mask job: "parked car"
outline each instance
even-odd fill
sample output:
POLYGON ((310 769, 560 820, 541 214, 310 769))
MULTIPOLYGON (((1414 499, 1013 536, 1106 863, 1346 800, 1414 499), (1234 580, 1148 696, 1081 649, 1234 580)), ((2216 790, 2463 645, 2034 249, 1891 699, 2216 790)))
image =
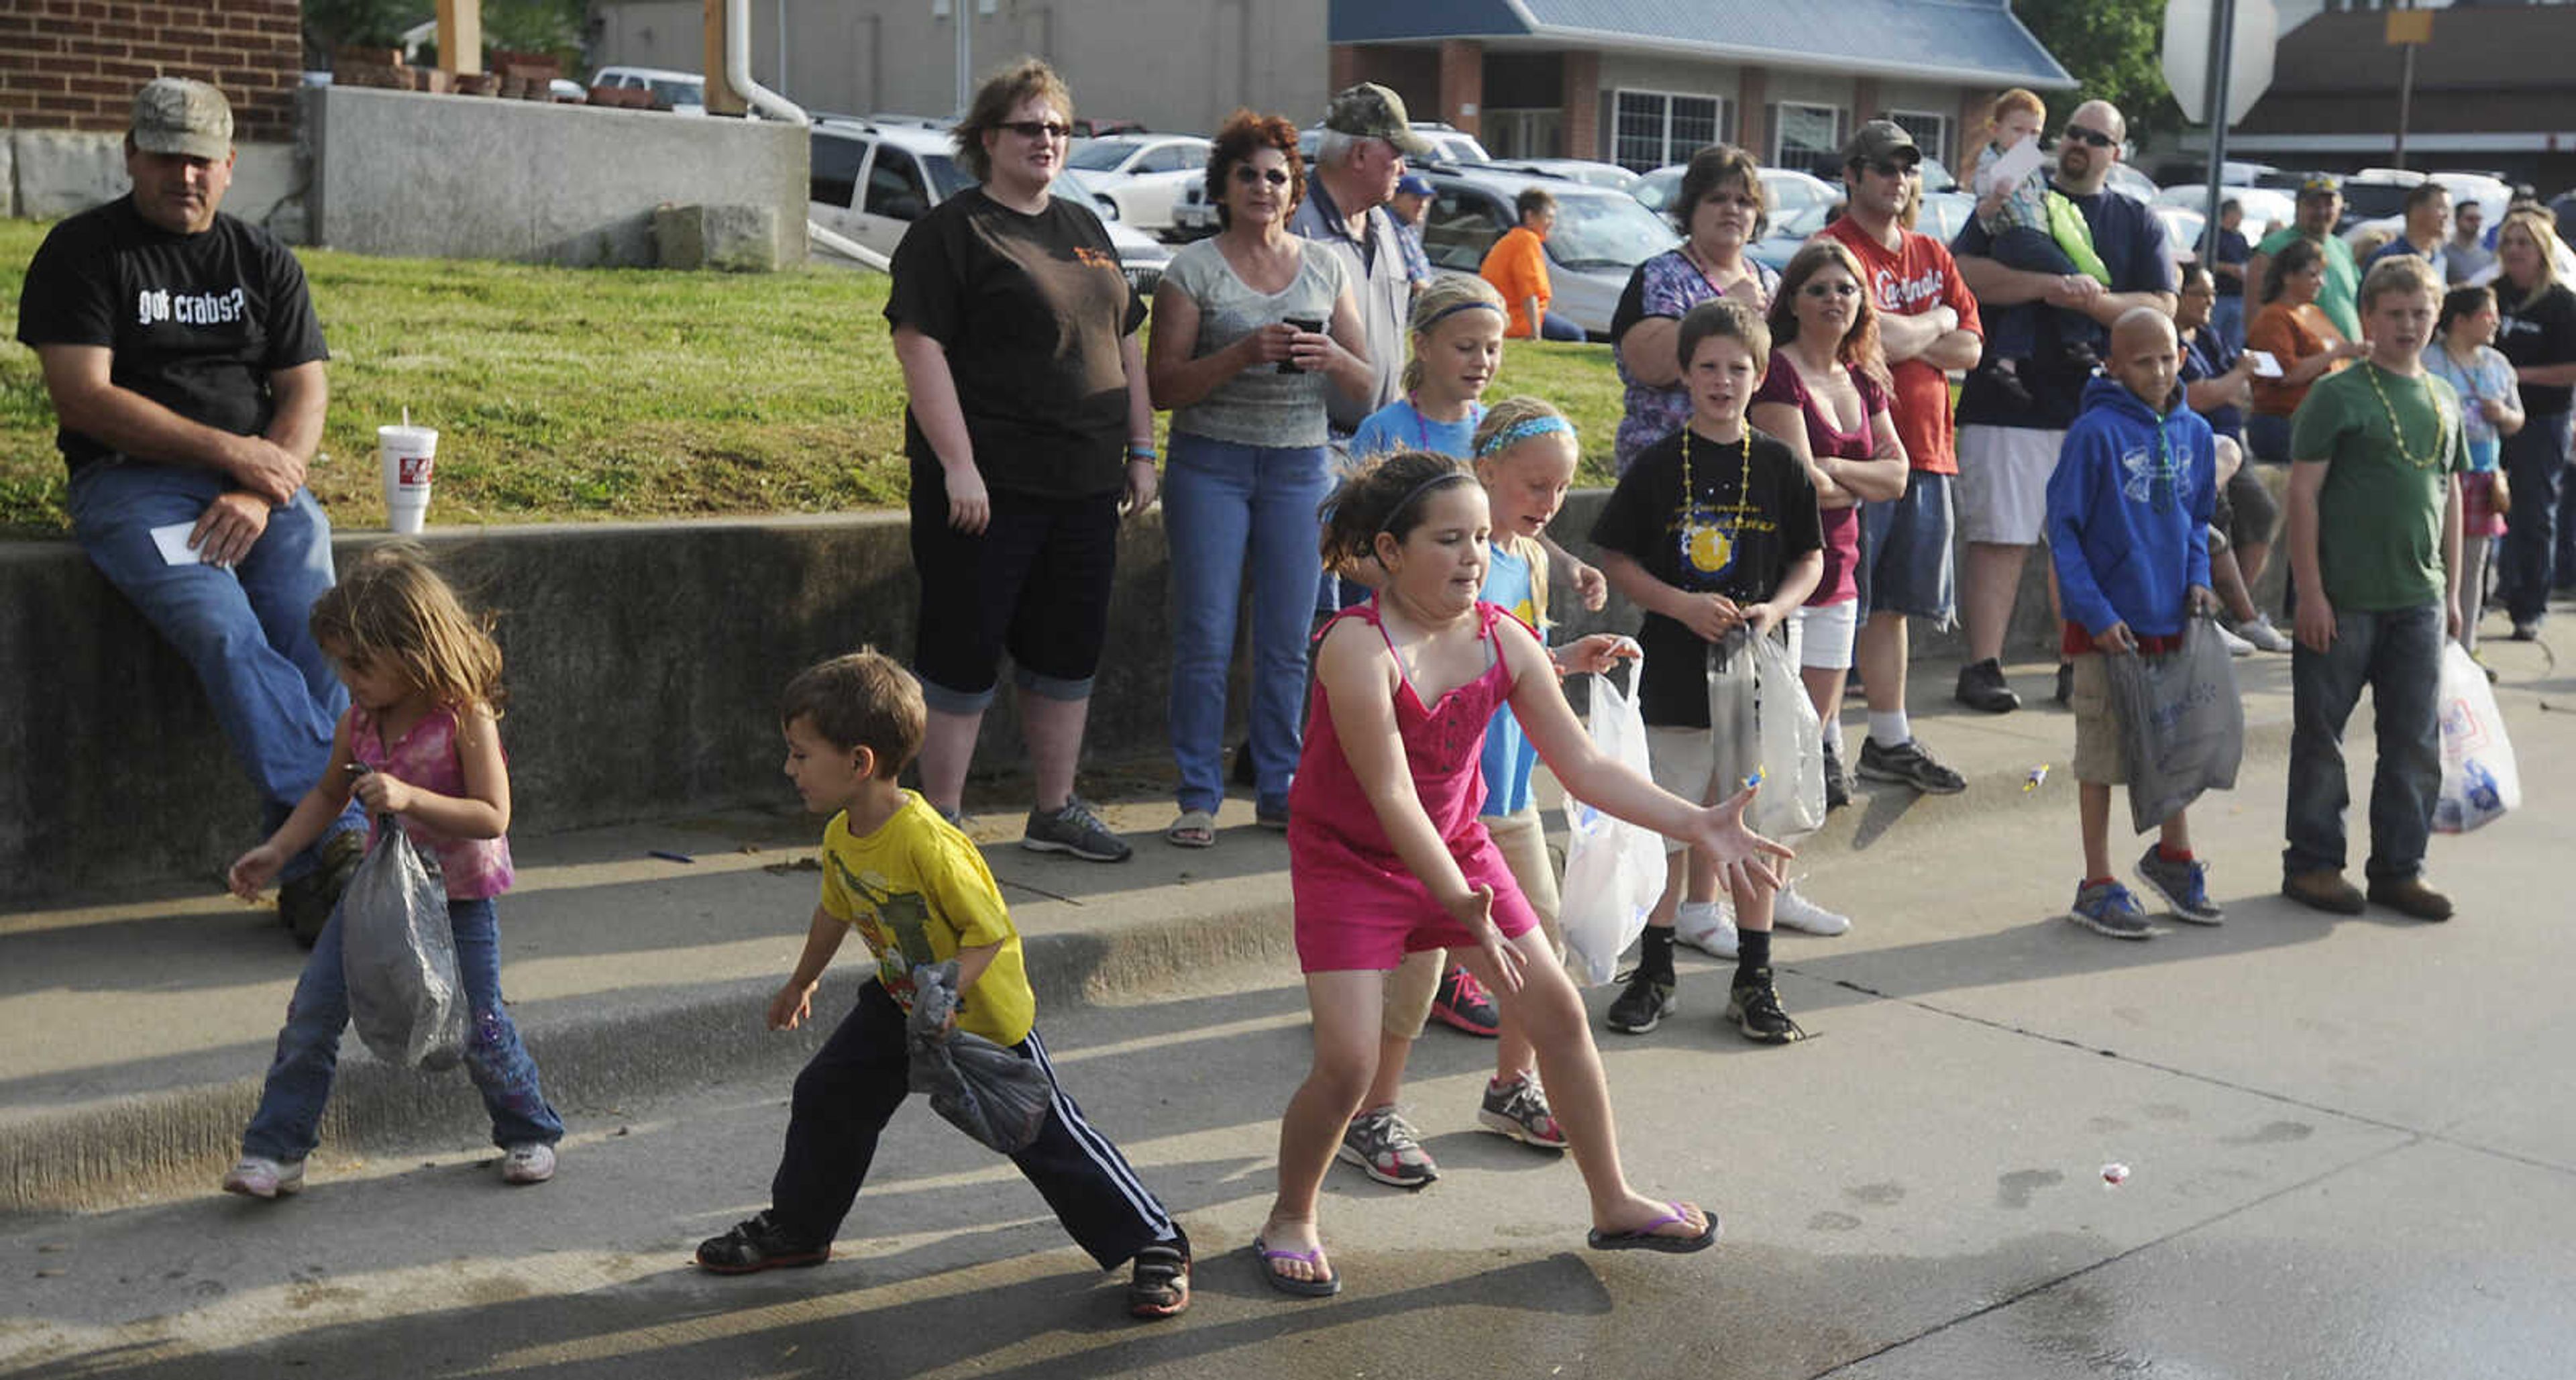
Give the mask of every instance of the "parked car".
MULTIPOLYGON (((2486 226, 2498 226, 2510 201, 2511 188, 2501 180, 2485 174, 2465 172, 2406 173, 2401 170, 2367 169, 2345 181, 2348 213, 2339 221, 2337 233, 2349 244, 2358 244, 2368 238, 2386 239, 2404 233, 2403 192, 2399 194, 2395 209, 2359 219, 2350 214, 2351 190, 2358 182, 2372 207, 2386 203, 2381 189, 2411 176, 2403 185, 2407 192, 2427 181, 2448 190, 2454 207, 2473 200, 2483 209, 2486 226)), ((2446 238, 2453 227, 2444 226, 2446 238)))
POLYGON ((2166 204, 2150 206, 2150 211, 2162 224, 2166 234, 2170 261, 2176 264, 2196 262, 2200 259, 2200 246, 2207 222, 2201 212, 2187 207, 2166 204))
POLYGON ((1590 160, 1559 158, 1538 158, 1534 159, 1496 161, 1489 165, 1495 170, 1557 177, 1614 190, 1624 190, 1637 180, 1638 174, 1616 164, 1590 160))
MULTIPOLYGON (((2251 246, 2279 227, 2290 224, 2295 218, 2295 201, 2292 196, 2275 189, 2244 185, 2223 185, 2220 200, 2235 200, 2244 214, 2240 230, 2251 246)), ((2162 189, 2149 205, 2156 208, 2178 208, 2206 216, 2208 187, 2201 183, 2171 185, 2162 189)))
MULTIPOLYGON (((827 116, 810 125, 809 218, 879 254, 891 255, 909 226, 937 203, 977 184, 954 159, 951 138, 945 131, 827 116)), ((1130 227, 1103 219, 1125 274, 1140 293, 1150 293, 1170 260, 1169 249, 1130 227)), ((1059 172, 1060 194, 1080 197, 1097 209, 1098 192, 1071 169, 1059 172)))
MULTIPOLYGON (((1433 145, 1433 152, 1425 159, 1417 161, 1453 164, 1479 164, 1491 162, 1490 154, 1474 137, 1441 122, 1410 121, 1410 130, 1433 145)), ((1323 127, 1319 123, 1300 131, 1299 142, 1301 156, 1311 163, 1320 144, 1323 127)))
MULTIPOLYGON (((1417 170, 1428 171, 1436 166, 1487 165, 1486 151, 1476 140, 1442 123, 1415 121, 1409 127, 1433 142, 1439 151, 1432 157, 1421 161, 1417 170)), ((1169 239, 1186 240, 1215 234, 1219 228, 1215 207, 1207 196, 1203 177, 1185 186, 1172 207, 1169 239)), ((1313 126, 1299 132, 1300 155, 1310 167, 1320 146, 1321 126, 1313 126)))
POLYGON ((2157 183, 2145 174, 2126 162, 2113 162, 2106 175, 2105 186, 2110 190, 2116 191, 2142 202, 2152 203, 2161 190, 2157 183))
POLYGON ((591 86, 644 90, 650 93, 654 106, 680 114, 704 116, 705 112, 704 79, 700 73, 643 67, 612 66, 599 69, 592 77, 591 86))
POLYGON ((1109 204, 1106 215, 1150 234, 1171 230, 1173 207, 1188 188, 1201 183, 1211 143, 1208 139, 1186 135, 1134 135, 1092 139, 1071 150, 1065 167, 1084 172, 1109 204))
POLYGON ((1919 233, 1934 237, 1946 243, 1955 237, 1975 215, 1976 198, 1971 194, 1957 189, 1937 192, 1926 192, 1922 197, 1916 220, 1911 228, 1919 233))
POLYGON ((1119 118, 1078 116, 1072 120, 1075 139, 1103 138, 1117 135, 1140 134, 1148 132, 1147 127, 1140 121, 1119 118))
POLYGON ((1423 170, 1435 191, 1423 225, 1424 248, 1435 270, 1475 274, 1494 243, 1517 222, 1514 200, 1523 189, 1539 185, 1557 199, 1558 217, 1545 246, 1549 262, 1553 312, 1567 317, 1595 337, 1606 336, 1617 301, 1637 263, 1672 247, 1679 240, 1666 221, 1625 194, 1566 181, 1490 170, 1432 165, 1423 170))

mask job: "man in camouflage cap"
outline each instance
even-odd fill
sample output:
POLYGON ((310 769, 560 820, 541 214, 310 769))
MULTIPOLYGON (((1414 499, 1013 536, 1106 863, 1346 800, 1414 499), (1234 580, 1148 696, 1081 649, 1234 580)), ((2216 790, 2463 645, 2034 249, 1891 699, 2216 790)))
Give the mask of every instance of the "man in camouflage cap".
POLYGON ((1291 231, 1342 254, 1360 314, 1369 359, 1377 381, 1367 397, 1350 397, 1335 389, 1327 392, 1329 426, 1336 442, 1346 443, 1361 420, 1396 397, 1405 353, 1404 327, 1412 292, 1401 240, 1387 206, 1405 172, 1405 156, 1429 154, 1432 146, 1411 130, 1401 98, 1382 85, 1364 82, 1335 94, 1329 103, 1306 194, 1289 222, 1291 231))
MULTIPOLYGON (((25 274, 17 338, 35 351, 59 422, 57 442, 69 469, 68 505, 78 541, 98 568, 191 663, 223 729, 263 799, 263 832, 273 829, 323 774, 347 693, 306 627, 310 605, 334 583, 329 524, 304 482, 323 430, 326 348, 298 261, 270 234, 220 210, 234 166, 232 111, 220 91, 204 82, 162 76, 139 91, 125 148, 132 193, 62 221, 46 238, 25 274), (181 529, 186 547, 166 559, 153 533, 181 529)), ((284 869, 280 916, 307 945, 319 934, 361 849, 354 804, 324 839, 284 869)))

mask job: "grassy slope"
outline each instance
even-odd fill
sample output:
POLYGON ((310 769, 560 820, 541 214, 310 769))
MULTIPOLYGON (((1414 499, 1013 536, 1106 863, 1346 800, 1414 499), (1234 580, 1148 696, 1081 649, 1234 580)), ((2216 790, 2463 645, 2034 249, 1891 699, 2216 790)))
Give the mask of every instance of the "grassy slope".
MULTIPOLYGON (((905 488, 901 381, 880 315, 888 281, 878 274, 823 270, 752 276, 545 268, 488 262, 387 259, 301 250, 331 350, 332 404, 312 487, 345 526, 381 525, 372 429, 410 409, 414 420, 441 429, 435 520, 443 523, 829 511, 900 504, 905 488)), ((48 226, 0 219, 0 308, 9 325, 0 347, 0 531, 47 535, 67 528, 53 419, 33 353, 15 341, 17 299, 25 268, 48 226)), ((1560 404, 1580 427, 1588 451, 1580 484, 1606 483, 1620 391, 1602 347, 1512 342, 1491 398, 1526 390, 1560 404)))

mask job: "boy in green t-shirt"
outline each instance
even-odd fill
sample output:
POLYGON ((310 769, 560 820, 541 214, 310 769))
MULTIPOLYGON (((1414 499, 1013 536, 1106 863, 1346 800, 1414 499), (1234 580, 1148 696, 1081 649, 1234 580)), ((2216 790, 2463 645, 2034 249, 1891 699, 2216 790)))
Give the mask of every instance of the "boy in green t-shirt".
POLYGON ((2293 736, 2289 765, 2283 893, 2313 908, 2346 915, 2363 912, 2366 896, 2344 879, 2347 783, 2341 747, 2343 728, 2366 684, 2372 692, 2378 749, 2371 801, 2367 899, 2425 921, 2448 919, 2453 904, 2421 878, 2440 774, 2437 698, 2444 639, 2459 631, 2462 521, 2458 475, 2467 465, 2459 401, 2449 384, 2428 374, 2419 360, 2439 310, 2440 286, 2426 261, 2410 256, 2379 262, 2364 280, 2357 300, 2370 352, 2364 365, 2318 381, 2293 417, 2288 537, 2297 594, 2293 736))
MULTIPOLYGON (((697 1248, 697 1264, 713 1273, 732 1274, 822 1263, 867 1174, 882 1129, 908 1095, 906 1027, 915 965, 953 960, 958 964, 956 1025, 1033 1061, 1053 1086, 1056 1075, 1034 1026, 1034 999, 1022 966, 1021 944, 995 882, 974 844, 895 778, 919 750, 926 717, 920 686, 901 666, 868 648, 800 672, 784 691, 780 714, 788 749, 785 769, 809 812, 834 814, 824 834, 822 895, 795 971, 767 1005, 772 1030, 792 1030, 810 1016, 813 992, 847 933, 855 929, 876 959, 873 979, 862 984, 857 1004, 797 1077, 784 1153, 772 1181, 772 1206, 697 1248)), ((1105 1135, 1090 1126, 1058 1086, 1038 1140, 1012 1157, 1076 1240, 1105 1269, 1133 1260, 1128 1311, 1139 1318, 1168 1318, 1188 1307, 1190 1248, 1185 1234, 1105 1135)))

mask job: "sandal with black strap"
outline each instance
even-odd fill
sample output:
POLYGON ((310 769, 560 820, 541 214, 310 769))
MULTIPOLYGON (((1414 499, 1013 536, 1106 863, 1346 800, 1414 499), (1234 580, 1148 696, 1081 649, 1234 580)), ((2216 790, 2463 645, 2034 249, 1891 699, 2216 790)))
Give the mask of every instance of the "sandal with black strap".
POLYGON ((1190 1257, 1185 1247, 1173 1243, 1159 1242, 1140 1249, 1134 1258, 1127 1297, 1130 1314, 1137 1319, 1156 1320, 1174 1317, 1187 1309, 1190 1301, 1190 1257))
POLYGON ((1200 810, 1184 810, 1164 832, 1167 842, 1180 847, 1202 849, 1212 847, 1215 841, 1216 819, 1212 812, 1200 810))

